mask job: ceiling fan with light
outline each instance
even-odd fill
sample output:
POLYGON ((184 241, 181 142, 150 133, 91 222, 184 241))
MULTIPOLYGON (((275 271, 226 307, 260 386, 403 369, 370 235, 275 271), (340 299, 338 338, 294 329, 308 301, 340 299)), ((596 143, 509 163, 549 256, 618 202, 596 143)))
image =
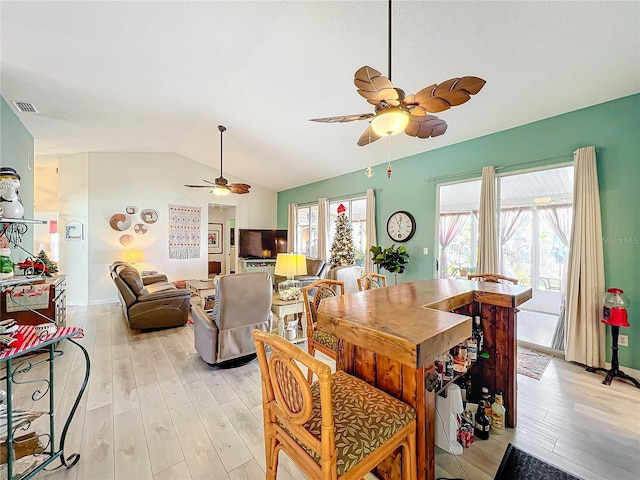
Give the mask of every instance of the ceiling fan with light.
POLYGON ((222 160, 223 134, 227 129, 223 125, 218 125, 218 129, 220 132, 220 176, 212 182, 207 180, 202 180, 209 185, 184 185, 185 187, 196 188, 211 188, 211 193, 217 196, 225 196, 230 193, 239 194, 244 194, 249 193, 250 185, 243 183, 233 183, 229 184, 227 179, 222 176, 222 160))
POLYGON ((311 119, 311 121, 329 123, 341 123, 359 120, 371 119, 369 126, 360 138, 357 144, 363 146, 373 142, 384 136, 390 136, 404 131, 407 135, 422 138, 427 138, 442 135, 447 130, 447 122, 429 113, 437 113, 465 103, 482 89, 486 81, 480 78, 472 76, 453 78, 439 84, 433 84, 412 95, 406 96, 402 89, 394 87, 391 80, 391 0, 388 1, 388 78, 383 76, 380 72, 368 66, 363 66, 355 72, 354 82, 360 95, 366 99, 368 103, 375 106, 374 113, 368 113, 311 119))

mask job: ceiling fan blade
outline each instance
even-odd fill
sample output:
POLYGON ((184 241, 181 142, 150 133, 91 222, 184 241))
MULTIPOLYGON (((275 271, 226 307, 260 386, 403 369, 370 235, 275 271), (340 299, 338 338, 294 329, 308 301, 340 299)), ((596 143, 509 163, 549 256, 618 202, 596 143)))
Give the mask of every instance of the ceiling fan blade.
POLYGON ((477 77, 468 76, 464 77, 451 79, 436 85, 432 85, 421 90, 413 96, 409 96, 404 102, 410 105, 418 105, 415 109, 414 115, 421 115, 425 112, 437 113, 462 104, 470 100, 470 96, 474 95, 480 91, 487 81, 477 77))
POLYGON ((236 194, 244 194, 249 193, 250 185, 242 183, 235 183, 228 185, 230 192, 236 194))
POLYGON ((363 146, 372 143, 380 138, 381 138, 381 136, 375 133, 371 126, 369 126, 361 136, 358 141, 357 145, 359 146, 363 146))
POLYGON ((358 93, 366 99, 371 104, 376 105, 381 102, 398 101, 399 97, 398 91, 394 88, 392 82, 386 77, 382 76, 380 72, 368 66, 362 66, 355 74, 354 83, 358 89, 358 93))
POLYGON ((185 187, 194 188, 211 188, 211 186, 207 185, 184 185, 185 187))
POLYGON ((322 118, 312 119, 309 120, 311 121, 327 123, 341 123, 354 121, 368 119, 375 115, 372 113, 365 113, 363 114, 359 114, 339 116, 322 118))
POLYGON ((209 184, 214 186, 216 185, 215 183, 205 179, 203 179, 203 181, 209 184))
POLYGON ((464 90, 470 95, 474 95, 478 93, 483 87, 486 83, 485 80, 478 77, 472 76, 466 76, 460 78, 458 82, 455 86, 456 89, 464 90))
POLYGON ((437 117, 431 115, 417 116, 411 115, 407 126, 405 129, 405 133, 410 136, 421 138, 435 137, 445 133, 448 125, 445 121, 437 117))

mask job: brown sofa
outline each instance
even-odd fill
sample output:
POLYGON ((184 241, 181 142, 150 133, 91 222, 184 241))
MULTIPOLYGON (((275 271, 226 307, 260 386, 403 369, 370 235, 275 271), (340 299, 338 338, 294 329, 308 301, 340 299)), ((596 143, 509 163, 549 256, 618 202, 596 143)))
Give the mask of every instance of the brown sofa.
MULTIPOLYGON (((306 257, 307 275, 298 275, 294 277, 297 280, 301 281, 303 286, 309 285, 315 281, 326 278, 329 268, 329 263, 322 260, 306 257)), ((286 277, 276 275, 274 281, 275 288, 277 289, 278 285, 281 281, 286 280, 286 277)))
POLYGON ((116 261, 109 268, 111 277, 116 286, 124 315, 132 329, 154 329, 181 326, 187 322, 190 304, 190 291, 185 289, 179 289, 167 280, 167 276, 160 274, 147 276, 143 276, 132 266, 124 262, 116 261))

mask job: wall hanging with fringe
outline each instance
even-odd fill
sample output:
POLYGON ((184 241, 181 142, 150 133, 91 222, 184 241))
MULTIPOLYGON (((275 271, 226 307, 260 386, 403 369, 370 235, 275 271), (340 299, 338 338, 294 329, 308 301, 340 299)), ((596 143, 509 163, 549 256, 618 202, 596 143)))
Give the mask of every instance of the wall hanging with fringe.
POLYGON ((200 258, 200 236, 201 208, 197 207, 178 205, 169 205, 169 259, 181 259, 200 258))

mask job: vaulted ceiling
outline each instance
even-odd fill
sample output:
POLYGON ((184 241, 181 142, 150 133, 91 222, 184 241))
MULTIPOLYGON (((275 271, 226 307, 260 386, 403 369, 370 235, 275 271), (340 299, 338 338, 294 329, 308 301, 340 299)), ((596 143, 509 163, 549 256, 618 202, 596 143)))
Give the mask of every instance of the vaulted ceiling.
MULTIPOLYGON (((373 112, 372 107, 356 93, 352 75, 360 66, 369 65, 387 75, 387 2, 351 1, 58 2, 2 1, 1 6, 1 91, 6 101, 31 101, 40 112, 17 114, 34 137, 37 161, 83 151, 174 152, 216 168, 219 157, 218 123, 225 125, 225 173, 279 190, 366 168, 369 148, 355 145, 368 123, 322 124, 307 121, 311 118, 373 112)), ((438 114, 450 125, 444 136, 425 140, 401 135, 392 138, 391 157, 396 159, 640 92, 640 2, 395 1, 393 9, 393 83, 409 93, 456 76, 475 75, 488 81, 483 90, 466 104, 438 114)), ((386 163, 389 148, 383 138, 371 146, 372 163, 386 163)))

